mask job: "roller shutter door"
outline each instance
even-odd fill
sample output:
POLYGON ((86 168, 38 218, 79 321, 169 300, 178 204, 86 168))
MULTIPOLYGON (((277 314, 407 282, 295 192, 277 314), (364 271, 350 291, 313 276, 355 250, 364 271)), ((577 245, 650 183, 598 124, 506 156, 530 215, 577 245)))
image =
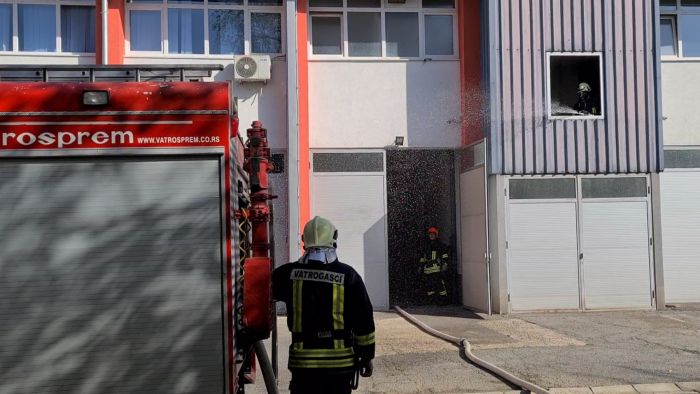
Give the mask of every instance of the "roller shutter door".
POLYGON ((387 256, 384 161, 383 152, 369 152, 347 153, 314 153, 314 172, 311 185, 311 215, 324 217, 332 221, 338 230, 338 256, 340 261, 350 265, 362 276, 372 303, 375 309, 388 309, 388 269, 387 256))
POLYGON ((0 335, 0 393, 222 393, 224 386, 222 298, 222 235, 219 159, 203 157, 190 160, 106 159, 1 161, 0 166, 0 335))
POLYGON ((510 181, 509 192, 508 277, 512 311, 579 309, 579 287, 577 257, 576 188, 574 177, 562 179, 514 179, 510 181))
POLYGON ((664 285, 667 303, 700 302, 700 172, 692 171, 687 172, 683 171, 673 172, 669 171, 661 175, 661 204, 663 247, 664 285))
POLYGON ((581 211, 581 237, 582 265, 585 309, 634 308, 652 308, 651 285, 650 246, 648 219, 647 179, 642 177, 613 177, 611 178, 582 178, 581 183, 582 206, 581 211))

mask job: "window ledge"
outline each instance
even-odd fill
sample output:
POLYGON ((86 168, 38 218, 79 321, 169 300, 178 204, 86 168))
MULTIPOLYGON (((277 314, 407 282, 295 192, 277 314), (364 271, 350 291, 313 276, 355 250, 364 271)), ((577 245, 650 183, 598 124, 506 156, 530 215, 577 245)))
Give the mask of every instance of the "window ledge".
POLYGON ((440 62, 458 62, 460 58, 431 58, 431 60, 419 58, 383 58, 375 57, 371 58, 351 57, 342 57, 336 56, 330 57, 314 56, 310 56, 308 60, 310 62, 328 62, 332 63, 335 62, 350 63, 354 62, 361 63, 400 63, 419 62, 423 63, 440 62))
POLYGON ((660 60, 661 60, 662 63, 683 63, 687 62, 692 63, 700 63, 700 57, 678 57, 666 56, 662 56, 660 60))
MULTIPOLYGON (((175 60, 173 59, 182 60, 189 60, 202 61, 208 63, 208 61, 213 60, 218 62, 225 61, 234 62, 234 57, 245 56, 251 56, 260 55, 260 54, 232 55, 212 55, 190 54, 164 54, 160 52, 130 52, 125 54, 125 58, 140 59, 152 59, 175 60)), ((286 55, 280 54, 262 54, 263 55, 269 55, 273 62, 277 61, 282 62, 286 62, 286 55)))
POLYGON ((580 120, 605 120, 605 116, 549 116, 546 118, 550 121, 558 121, 562 120, 567 121, 571 120, 575 121, 580 120))
POLYGON ((56 57, 73 58, 92 57, 96 57, 95 53, 67 53, 45 52, 4 52, 0 51, 0 56, 25 57, 56 57))

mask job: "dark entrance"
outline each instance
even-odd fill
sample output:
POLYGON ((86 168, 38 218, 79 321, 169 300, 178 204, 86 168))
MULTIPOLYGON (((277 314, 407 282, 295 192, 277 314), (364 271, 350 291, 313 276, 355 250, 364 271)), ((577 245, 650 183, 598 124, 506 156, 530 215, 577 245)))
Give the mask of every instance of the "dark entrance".
POLYGON ((438 227, 440 231, 440 239, 451 247, 449 271, 451 280, 448 286, 448 293, 452 303, 459 301, 457 275, 455 220, 455 203, 454 150, 433 150, 389 149, 386 156, 389 277, 390 303, 394 305, 420 305, 426 303, 425 296, 416 291, 422 276, 419 272, 419 260, 424 243, 427 239, 426 230, 432 226, 438 227))

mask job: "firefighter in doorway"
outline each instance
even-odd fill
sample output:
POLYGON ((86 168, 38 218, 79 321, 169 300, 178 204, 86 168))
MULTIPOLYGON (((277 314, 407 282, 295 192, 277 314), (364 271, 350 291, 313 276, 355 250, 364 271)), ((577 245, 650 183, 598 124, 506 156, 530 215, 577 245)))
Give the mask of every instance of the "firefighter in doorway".
POLYGON ((304 393, 347 394, 357 387, 359 376, 370 377, 373 371, 372 361, 375 351, 373 308, 362 279, 352 267, 338 261, 336 253, 337 230, 329 220, 316 216, 305 225, 302 237, 305 253, 298 261, 283 265, 273 271, 273 299, 286 303, 287 311, 287 325, 292 334, 292 342, 289 350, 288 367, 292 375, 289 388, 291 394, 304 393))
POLYGON ((449 247, 439 240, 439 229, 431 226, 428 230, 428 241, 425 246, 419 261, 420 263, 420 272, 423 277, 424 289, 425 295, 430 304, 434 304, 445 305, 449 304, 448 283, 450 283, 448 274, 449 262, 449 247))

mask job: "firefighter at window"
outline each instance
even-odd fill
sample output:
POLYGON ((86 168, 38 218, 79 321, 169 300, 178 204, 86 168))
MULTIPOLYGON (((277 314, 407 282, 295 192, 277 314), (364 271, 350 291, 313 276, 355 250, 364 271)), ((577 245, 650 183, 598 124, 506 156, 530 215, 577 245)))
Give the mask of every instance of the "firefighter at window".
POLYGON ((578 84, 577 97, 579 98, 574 107, 575 110, 584 115, 598 115, 599 111, 596 103, 594 103, 591 86, 587 82, 582 82, 578 84))
POLYGON ((283 265, 273 272, 273 299, 285 302, 287 309, 287 325, 292 334, 292 341, 289 351, 288 367, 292 375, 289 389, 292 394, 303 393, 347 394, 357 387, 359 376, 370 377, 373 371, 372 361, 375 351, 373 309, 362 278, 352 267, 339 261, 336 252, 337 230, 329 220, 316 216, 305 225, 302 237, 305 253, 298 261, 283 265))
POLYGON ((439 230, 435 227, 430 227, 427 232, 428 236, 428 240, 424 247, 420 260, 420 272, 423 277, 424 290, 427 301, 432 304, 436 303, 444 305, 449 303, 449 299, 447 283, 449 283, 448 273, 449 263, 449 247, 439 240, 439 230))

